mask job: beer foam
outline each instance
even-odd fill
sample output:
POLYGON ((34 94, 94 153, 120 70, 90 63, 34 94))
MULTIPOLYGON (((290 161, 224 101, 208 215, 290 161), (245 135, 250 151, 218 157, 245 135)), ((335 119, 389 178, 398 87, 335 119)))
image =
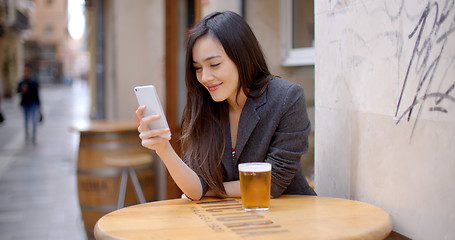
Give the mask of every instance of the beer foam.
POLYGON ((264 172, 271 171, 271 165, 270 163, 260 162, 253 162, 249 163, 242 163, 238 165, 239 171, 246 172, 264 172))

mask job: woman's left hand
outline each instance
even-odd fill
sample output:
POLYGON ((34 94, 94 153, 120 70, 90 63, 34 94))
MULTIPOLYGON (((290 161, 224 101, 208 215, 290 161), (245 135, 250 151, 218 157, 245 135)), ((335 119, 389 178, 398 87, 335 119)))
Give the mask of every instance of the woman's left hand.
POLYGON ((142 141, 143 146, 152 150, 159 151, 164 149, 171 138, 163 138, 161 135, 169 132, 171 130, 169 128, 159 129, 151 129, 147 126, 153 121, 157 120, 162 116, 158 115, 153 115, 144 117, 143 112, 145 110, 145 106, 139 106, 136 111, 136 115, 140 122, 138 129, 139 133, 139 137, 142 141))

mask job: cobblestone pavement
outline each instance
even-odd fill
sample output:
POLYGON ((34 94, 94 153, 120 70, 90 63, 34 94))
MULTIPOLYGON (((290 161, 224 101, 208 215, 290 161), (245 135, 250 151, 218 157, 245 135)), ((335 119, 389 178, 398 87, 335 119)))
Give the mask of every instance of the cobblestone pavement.
POLYGON ((0 240, 20 240, 27 239, 42 240, 64 239, 71 240, 85 240, 86 236, 78 203, 77 192, 76 172, 77 152, 79 137, 78 133, 70 131, 70 127, 74 122, 88 119, 89 96, 87 84, 83 81, 78 80, 71 85, 48 85, 42 86, 40 91, 44 120, 38 127, 36 144, 26 140, 23 128, 23 117, 17 95, 10 99, 3 99, 0 107, 7 121, 0 123, 0 240))

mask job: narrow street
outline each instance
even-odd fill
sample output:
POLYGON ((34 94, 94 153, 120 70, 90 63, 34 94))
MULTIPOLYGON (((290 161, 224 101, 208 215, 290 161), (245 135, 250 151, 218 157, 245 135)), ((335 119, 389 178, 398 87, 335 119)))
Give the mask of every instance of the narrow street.
POLYGON ((36 145, 26 140, 23 125, 23 115, 20 108, 18 95, 11 99, 3 99, 0 106, 7 121, 0 124, 0 240, 20 240, 24 239, 45 240, 61 239, 74 240, 85 240, 86 236, 80 212, 77 194, 76 169, 79 136, 77 132, 72 132, 69 127, 77 121, 88 119, 89 93, 86 81, 77 80, 71 85, 42 85, 40 91, 44 121, 38 125, 36 145))

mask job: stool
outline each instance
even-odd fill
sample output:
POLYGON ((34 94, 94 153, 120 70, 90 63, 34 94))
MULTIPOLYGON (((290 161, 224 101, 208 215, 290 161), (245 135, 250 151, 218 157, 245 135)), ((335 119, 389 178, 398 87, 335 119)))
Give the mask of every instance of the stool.
POLYGON ((129 175, 132 181, 136 195, 137 199, 140 203, 145 203, 146 201, 143 193, 138 179, 135 171, 135 167, 151 163, 152 162, 151 155, 147 154, 136 154, 138 155, 124 156, 116 156, 106 157, 103 162, 107 165, 119 168, 121 168, 121 177, 118 196, 117 201, 117 209, 123 208, 125 199, 126 191, 128 176, 129 175))

